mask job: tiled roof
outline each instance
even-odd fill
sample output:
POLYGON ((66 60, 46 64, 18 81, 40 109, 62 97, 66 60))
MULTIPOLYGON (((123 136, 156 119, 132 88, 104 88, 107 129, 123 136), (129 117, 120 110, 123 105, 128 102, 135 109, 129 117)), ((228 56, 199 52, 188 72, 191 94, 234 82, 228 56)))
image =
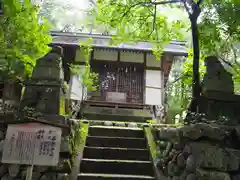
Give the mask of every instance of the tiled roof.
MULTIPOLYGON (((55 32, 51 32, 51 33, 53 40, 53 44, 59 44, 74 45, 78 45, 81 40, 83 41, 89 39, 87 38, 92 38, 93 40, 93 47, 104 48, 118 49, 136 51, 152 51, 152 44, 148 42, 139 42, 135 44, 129 44, 123 43, 117 46, 110 46, 111 36, 107 36, 99 34, 95 34, 77 33, 71 33, 59 32, 53 31, 55 32)), ((188 54, 188 49, 185 45, 185 41, 175 41, 177 40, 173 41, 168 45, 164 48, 164 52, 174 54, 174 55, 185 56, 188 54)))

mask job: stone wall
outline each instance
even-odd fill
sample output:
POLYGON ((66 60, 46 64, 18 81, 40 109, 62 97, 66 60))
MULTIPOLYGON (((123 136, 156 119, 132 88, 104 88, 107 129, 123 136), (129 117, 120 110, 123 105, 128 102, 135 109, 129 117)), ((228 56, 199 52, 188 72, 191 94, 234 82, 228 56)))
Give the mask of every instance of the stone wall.
POLYGON ((240 146, 239 142, 240 138, 240 127, 233 127, 216 125, 212 124, 212 125, 202 123, 179 127, 157 127, 153 128, 153 134, 157 143, 157 157, 154 164, 161 175, 161 180, 236 180, 240 180, 240 146))

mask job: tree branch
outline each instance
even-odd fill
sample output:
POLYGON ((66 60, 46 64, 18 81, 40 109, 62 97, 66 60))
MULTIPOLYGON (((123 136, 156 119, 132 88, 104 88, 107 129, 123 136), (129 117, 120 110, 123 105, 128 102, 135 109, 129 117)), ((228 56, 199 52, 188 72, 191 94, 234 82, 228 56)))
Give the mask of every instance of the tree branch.
POLYGON ((223 58, 219 56, 219 57, 223 62, 229 66, 237 73, 239 73, 239 72, 233 65, 232 63, 231 65, 231 63, 227 61, 223 58))
POLYGON ((167 1, 155 2, 151 2, 155 5, 159 5, 166 4, 179 3, 184 2, 181 0, 169 0, 171 1, 167 1))
POLYGON ((197 3, 197 4, 199 7, 202 2, 202 0, 199 0, 197 3))
POLYGON ((171 0, 167 1, 155 2, 139 2, 129 7, 132 8, 139 5, 147 6, 156 5, 172 4, 175 3, 181 3, 184 1, 182 0, 171 0))

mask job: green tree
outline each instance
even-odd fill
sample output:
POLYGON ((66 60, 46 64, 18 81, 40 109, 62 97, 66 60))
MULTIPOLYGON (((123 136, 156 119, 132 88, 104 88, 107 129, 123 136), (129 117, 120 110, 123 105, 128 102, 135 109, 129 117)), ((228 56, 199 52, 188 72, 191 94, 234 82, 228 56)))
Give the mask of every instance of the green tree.
POLYGON ((184 23, 180 21, 169 21, 166 14, 161 14, 156 4, 157 3, 149 3, 149 1, 143 0, 139 0, 135 1, 127 0, 124 1, 120 0, 113 1, 107 0, 99 0, 97 3, 97 9, 94 13, 95 17, 95 24, 104 25, 106 29, 115 29, 116 35, 113 42, 116 43, 128 42, 128 43, 132 42, 133 43, 139 41, 150 41, 154 47, 154 51, 157 56, 157 59, 159 59, 165 45, 169 44, 173 39, 184 39, 180 29, 184 27, 184 23))
MULTIPOLYGON (((174 10, 178 9, 184 12, 185 10, 184 3, 165 4, 163 0, 150 1, 146 0, 139 0, 135 1, 131 0, 97 0, 98 9, 94 12, 96 24, 103 25, 108 29, 114 29, 116 32, 116 37, 114 38, 114 42, 131 42, 147 40, 154 44, 154 52, 160 56, 164 46, 174 39, 181 39, 186 38, 185 33, 186 27, 190 30, 189 25, 191 24, 185 20, 187 19, 177 20, 170 18, 167 14, 162 12, 160 7, 163 4, 173 11, 169 11, 169 13, 174 14, 174 10)), ((233 73, 235 84, 240 84, 240 77, 239 46, 238 46, 240 35, 240 22, 239 18, 240 12, 240 3, 236 0, 203 0, 201 6, 202 12, 198 21, 200 52, 200 75, 203 75, 204 71, 203 58, 209 55, 215 55, 219 57, 227 67, 227 69, 233 73)), ((188 41, 190 49, 188 60, 185 62, 183 70, 178 76, 170 89, 169 95, 171 99, 171 105, 175 102, 179 102, 178 112, 180 112, 186 107, 191 96, 189 97, 191 90, 189 87, 192 82, 193 71, 192 66, 192 56, 191 41, 188 41), (174 89, 179 89, 183 89, 178 93, 174 92, 174 89)), ((239 87, 237 85, 235 91, 239 91, 239 87)), ((160 59, 158 55, 156 59, 160 59)))
POLYGON ((47 21, 43 19, 39 20, 38 16, 39 8, 32 4, 30 0, 23 0, 22 2, 18 0, 4 0, 3 3, 3 14, 0 18, 0 45, 1 47, 0 52, 1 56, 0 67, 0 71, 2 80, 10 79, 14 80, 19 79, 21 80, 25 78, 30 76, 37 59, 46 54, 49 50, 48 45, 51 41, 51 37, 49 33, 50 27, 47 21))
POLYGON ((80 88, 82 88, 81 93, 82 91, 81 97, 81 101, 79 101, 71 108, 73 109, 72 116, 74 118, 76 118, 79 113, 82 117, 82 114, 84 106, 84 102, 87 98, 87 93, 97 91, 98 85, 98 74, 91 71, 90 61, 90 57, 92 50, 92 39, 90 38, 86 41, 80 42, 79 47, 79 51, 80 49, 83 54, 83 57, 85 62, 84 67, 80 66, 81 65, 72 64, 70 65, 70 69, 73 75, 76 75, 80 78, 78 79, 82 87, 80 88))

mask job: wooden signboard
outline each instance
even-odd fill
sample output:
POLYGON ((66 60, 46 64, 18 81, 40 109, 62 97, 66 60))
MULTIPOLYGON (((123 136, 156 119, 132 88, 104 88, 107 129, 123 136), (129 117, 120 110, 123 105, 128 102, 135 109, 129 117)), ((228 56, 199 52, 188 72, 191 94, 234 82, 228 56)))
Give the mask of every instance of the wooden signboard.
POLYGON ((17 164, 31 165, 54 166, 58 165, 60 147, 62 130, 61 128, 45 125, 38 123, 27 123, 21 124, 8 125, 7 133, 6 136, 3 150, 2 163, 17 164))

